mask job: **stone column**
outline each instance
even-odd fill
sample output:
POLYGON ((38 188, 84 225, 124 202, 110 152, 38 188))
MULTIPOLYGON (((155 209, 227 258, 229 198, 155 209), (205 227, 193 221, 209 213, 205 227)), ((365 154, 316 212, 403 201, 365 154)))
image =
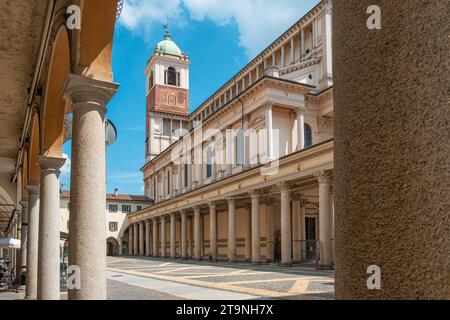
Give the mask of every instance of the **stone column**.
POLYGON ((319 251, 319 267, 322 269, 332 269, 332 262, 331 227, 332 212, 331 211, 331 199, 329 189, 330 188, 329 181, 329 175, 326 171, 322 171, 315 174, 319 182, 319 242, 320 246, 319 251))
POLYGON ((300 201, 297 195, 296 197, 293 201, 292 224, 292 249, 293 257, 292 255, 293 262, 298 263, 301 261, 301 236, 300 207, 300 201))
POLYGON ((306 108, 302 107, 297 110, 297 151, 305 148, 305 126, 304 117, 305 109, 306 108))
POLYGON ((21 285, 25 285, 22 280, 23 276, 26 276, 27 268, 27 248, 28 226, 28 201, 21 201, 20 203, 22 208, 21 231, 21 239, 20 262, 20 272, 19 277, 20 283, 21 285))
POLYGON ((235 199, 229 197, 228 202, 228 259, 231 263, 236 261, 236 222, 235 203, 235 199))
POLYGON ((40 185, 29 185, 27 188, 29 201, 28 204, 28 224, 27 247, 27 269, 26 292, 25 299, 37 299, 37 289, 38 267, 38 251, 39 219, 40 197, 40 185))
POLYGON ((253 192, 251 195, 251 222, 252 226, 251 230, 252 232, 252 263, 261 263, 261 251, 260 228, 260 201, 259 194, 253 192))
POLYGON ((302 62, 305 58, 305 37, 304 28, 301 28, 301 51, 300 49, 301 55, 301 60, 302 62))
POLYGON ((40 211, 39 224, 38 267, 38 285, 37 298, 40 300, 60 300, 60 295, 60 227, 59 223, 60 219, 60 189, 59 180, 60 168, 65 164, 65 159, 39 156, 38 163, 41 168, 40 211))
POLYGON ((267 203, 266 212, 267 225, 266 248, 266 258, 267 262, 273 262, 274 260, 274 214, 273 199, 268 199, 267 203))
POLYGON ((201 260, 201 226, 200 207, 195 205, 194 210, 194 224, 195 244, 195 250, 194 248, 195 259, 200 260, 201 260))
POLYGON ((161 256, 162 258, 166 258, 166 221, 165 216, 162 216, 160 222, 161 220, 161 256))
POLYGON ((244 147, 244 168, 249 168, 250 164, 250 116, 251 115, 247 114, 243 117, 244 122, 243 127, 244 147))
POLYGON ((301 259, 302 261, 306 260, 306 220, 305 222, 306 216, 306 210, 307 200, 303 198, 300 202, 300 230, 301 250, 301 259))
POLYGON ((448 1, 376 1, 342 0, 333 2, 333 28, 335 116, 335 139, 336 295, 338 299, 426 299, 450 300, 450 206, 448 170, 449 140, 448 71, 448 1), (373 4, 378 4, 381 9, 381 30, 369 30, 366 25, 370 15, 359 14, 373 4), (367 269, 371 264, 381 267, 381 290, 368 290, 366 284, 368 278, 367 269))
POLYGON ((152 253, 153 257, 158 257, 158 231, 157 220, 158 219, 154 218, 152 220, 153 233, 152 231, 153 241, 153 246, 152 253))
POLYGON ((187 259, 187 214, 185 210, 182 210, 181 213, 181 255, 182 259, 187 259))
POLYGON ((286 266, 290 266, 292 261, 291 250, 291 215, 290 198, 290 194, 289 185, 286 183, 282 183, 278 186, 280 187, 281 207, 281 251, 282 257, 281 261, 282 265, 286 266))
POLYGON ((292 66, 295 62, 295 49, 294 38, 291 38, 290 45, 290 63, 292 66))
POLYGON ((213 201, 209 203, 210 213, 210 251, 212 255, 214 261, 218 260, 217 259, 218 254, 217 245, 217 218, 216 205, 213 201))
POLYGON ((171 258, 174 259, 176 258, 176 218, 175 213, 171 213, 170 217, 171 243, 170 251, 171 253, 171 258))
POLYGON ((133 255, 138 255, 139 253, 139 230, 138 223, 134 223, 133 226, 133 255))
POLYGON ((128 229, 128 255, 133 255, 133 226, 131 223, 128 229))
POLYGON ((139 223, 139 255, 141 255, 141 256, 145 255, 145 249, 144 240, 145 236, 144 231, 144 223, 145 222, 141 221, 139 223))
POLYGON ((267 156, 267 161, 272 161, 273 159, 273 125, 272 108, 273 110, 272 104, 267 104, 266 107, 266 121, 267 141, 267 148, 266 152, 267 156))
POLYGON ((226 144, 225 149, 226 155, 225 153, 226 169, 226 175, 227 177, 232 175, 233 159, 233 155, 232 157, 233 152, 233 148, 232 148, 234 136, 232 127, 227 127, 226 132, 226 144))
POLYGON ((69 299, 98 300, 106 299, 106 227, 105 209, 106 205, 105 168, 105 115, 107 111, 106 106, 118 89, 118 84, 71 74, 66 81, 63 91, 65 97, 71 104, 71 109, 73 113, 72 146, 71 188, 70 234, 69 239, 69 265, 77 265, 81 271, 81 290, 69 290, 69 299))
POLYGON ((122 237, 118 237, 118 256, 122 256, 123 254, 123 239, 122 237))
POLYGON ((150 224, 150 220, 146 219, 148 220, 145 220, 145 254, 146 256, 150 256, 151 254, 151 239, 150 224))
POLYGON ((245 241, 245 260, 250 262, 252 259, 252 215, 251 206, 250 202, 249 204, 246 203, 244 208, 245 220, 245 237, 244 235, 245 241))
POLYGON ((192 220, 191 218, 187 218, 187 230, 188 246, 188 250, 187 254, 189 258, 192 258, 193 256, 193 237, 192 233, 193 229, 192 224, 192 220))

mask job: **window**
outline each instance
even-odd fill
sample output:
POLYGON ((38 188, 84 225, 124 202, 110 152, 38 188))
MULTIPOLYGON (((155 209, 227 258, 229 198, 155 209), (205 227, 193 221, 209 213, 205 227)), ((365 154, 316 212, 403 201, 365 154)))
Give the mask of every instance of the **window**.
POLYGON ((118 223, 116 222, 109 222, 109 231, 112 232, 116 232, 118 229, 118 223))
POLYGON ((136 209, 136 211, 138 211, 142 210, 142 206, 140 206, 138 205, 136 209))
POLYGON ((169 119, 163 119, 163 135, 167 136, 171 136, 171 120, 169 119))
POLYGON ((311 127, 307 124, 305 122, 305 148, 308 147, 312 146, 312 132, 311 127))
POLYGON ((209 147, 207 149, 207 155, 206 153, 207 161, 206 168, 207 174, 207 178, 210 178, 212 175, 212 149, 213 148, 209 147))
POLYGON ((122 205, 122 212, 125 213, 131 213, 131 205, 122 205))
POLYGON ((109 212, 112 213, 117 213, 118 211, 118 207, 119 206, 115 205, 110 204, 109 207, 109 212))
POLYGON ((170 85, 176 86, 177 84, 177 73, 174 67, 169 67, 167 73, 167 84, 170 85))
POLYGON ((236 161, 236 165, 239 165, 237 166, 244 164, 244 138, 242 129, 239 129, 237 134, 235 138, 235 147, 236 161))

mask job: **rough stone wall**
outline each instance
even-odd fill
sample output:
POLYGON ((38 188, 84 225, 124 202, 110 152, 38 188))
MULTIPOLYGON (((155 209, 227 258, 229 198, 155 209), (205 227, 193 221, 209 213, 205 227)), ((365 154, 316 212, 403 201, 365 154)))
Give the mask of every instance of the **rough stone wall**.
POLYGON ((333 21, 335 120, 336 260, 336 295, 338 299, 450 299, 450 219, 449 134, 450 130, 449 81, 449 60, 448 15, 450 2, 441 0, 334 0, 333 5, 333 21), (365 13, 370 4, 381 7, 381 30, 369 30, 366 25, 369 15, 365 13), (368 290, 366 284, 369 276, 366 272, 369 265, 378 265, 381 269, 381 290, 368 290))

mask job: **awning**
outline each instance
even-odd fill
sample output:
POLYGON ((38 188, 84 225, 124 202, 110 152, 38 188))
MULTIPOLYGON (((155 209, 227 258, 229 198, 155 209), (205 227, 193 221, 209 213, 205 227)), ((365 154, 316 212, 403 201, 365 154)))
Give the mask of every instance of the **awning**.
POLYGON ((21 245, 21 241, 17 239, 10 238, 6 238, 4 239, 0 239, 0 248, 7 248, 16 249, 20 249, 21 245))

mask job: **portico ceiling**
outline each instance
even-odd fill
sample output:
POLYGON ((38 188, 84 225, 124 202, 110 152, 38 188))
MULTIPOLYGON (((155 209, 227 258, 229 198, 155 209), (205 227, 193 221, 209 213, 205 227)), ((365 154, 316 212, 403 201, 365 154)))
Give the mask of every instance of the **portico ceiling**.
POLYGON ((15 158, 18 152, 20 135, 25 119, 27 105, 28 89, 31 84, 37 59, 41 37, 43 30, 46 10, 48 1, 38 0, 2 0, 0 4, 0 24, 2 28, 0 35, 0 157, 7 158, 15 158))

